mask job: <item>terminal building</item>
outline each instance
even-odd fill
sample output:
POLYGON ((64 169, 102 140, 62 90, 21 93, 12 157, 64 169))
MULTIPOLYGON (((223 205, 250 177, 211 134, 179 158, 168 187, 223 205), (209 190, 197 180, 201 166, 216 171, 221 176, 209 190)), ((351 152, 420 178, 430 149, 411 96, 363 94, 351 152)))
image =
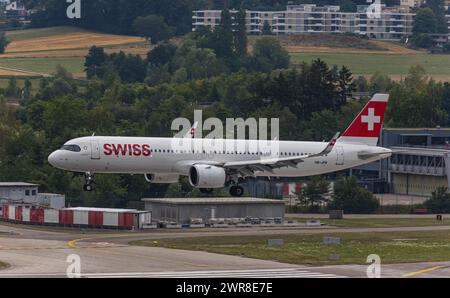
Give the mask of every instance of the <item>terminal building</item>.
POLYGON ((394 151, 393 155, 388 159, 380 161, 367 165, 351 169, 350 173, 358 177, 362 183, 375 193, 386 193, 417 196, 429 197, 435 189, 442 186, 450 188, 450 128, 426 128, 422 129, 410 128, 384 128, 380 141, 380 146, 389 148, 394 151))

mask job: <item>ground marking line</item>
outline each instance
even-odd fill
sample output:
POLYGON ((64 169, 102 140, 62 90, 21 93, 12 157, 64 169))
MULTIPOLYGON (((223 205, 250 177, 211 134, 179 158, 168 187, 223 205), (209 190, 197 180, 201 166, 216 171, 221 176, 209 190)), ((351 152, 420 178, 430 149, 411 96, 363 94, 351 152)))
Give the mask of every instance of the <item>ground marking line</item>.
POLYGON ((403 278, 408 277, 414 276, 429 272, 441 269, 446 268, 446 266, 434 266, 436 267, 427 268, 420 270, 404 274, 405 275, 402 275, 403 278))

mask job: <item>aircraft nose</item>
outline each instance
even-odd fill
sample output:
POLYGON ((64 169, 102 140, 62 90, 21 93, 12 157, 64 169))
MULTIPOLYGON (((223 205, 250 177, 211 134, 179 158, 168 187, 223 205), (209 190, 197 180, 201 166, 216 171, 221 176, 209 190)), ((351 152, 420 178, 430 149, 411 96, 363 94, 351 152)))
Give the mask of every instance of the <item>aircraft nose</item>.
POLYGON ((58 153, 59 152, 55 151, 48 156, 48 160, 49 164, 53 166, 54 167, 58 167, 59 161, 58 153))

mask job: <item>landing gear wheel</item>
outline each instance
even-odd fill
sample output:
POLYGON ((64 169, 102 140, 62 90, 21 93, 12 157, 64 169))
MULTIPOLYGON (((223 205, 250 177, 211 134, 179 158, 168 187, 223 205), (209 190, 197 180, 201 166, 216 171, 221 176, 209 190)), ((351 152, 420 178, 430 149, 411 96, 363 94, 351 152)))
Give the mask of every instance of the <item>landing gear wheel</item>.
POLYGON ((230 191, 231 196, 237 197, 241 197, 243 195, 244 191, 243 187, 234 185, 235 186, 231 186, 229 191, 230 191))
POLYGON ((89 172, 85 174, 85 185, 83 187, 84 191, 88 191, 89 192, 93 190, 93 185, 92 187, 93 181, 93 175, 89 172))
POLYGON ((211 188, 200 188, 200 192, 204 194, 211 194, 213 191, 213 189, 211 188))

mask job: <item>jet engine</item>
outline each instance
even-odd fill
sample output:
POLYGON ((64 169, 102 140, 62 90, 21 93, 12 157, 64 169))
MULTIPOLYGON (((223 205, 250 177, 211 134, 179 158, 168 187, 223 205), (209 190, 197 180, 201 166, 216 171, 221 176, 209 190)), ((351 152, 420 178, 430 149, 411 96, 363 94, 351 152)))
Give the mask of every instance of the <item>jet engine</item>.
POLYGON ((220 167, 210 165, 206 165, 198 164, 200 165, 195 165, 190 168, 189 175, 189 180, 191 185, 196 188, 208 189, 215 188, 220 188, 224 187, 226 180, 226 174, 224 169, 220 167))
POLYGON ((177 183, 179 180, 179 175, 175 174, 164 174, 157 173, 153 174, 146 174, 144 175, 147 182, 152 183, 162 184, 166 184, 177 183))

